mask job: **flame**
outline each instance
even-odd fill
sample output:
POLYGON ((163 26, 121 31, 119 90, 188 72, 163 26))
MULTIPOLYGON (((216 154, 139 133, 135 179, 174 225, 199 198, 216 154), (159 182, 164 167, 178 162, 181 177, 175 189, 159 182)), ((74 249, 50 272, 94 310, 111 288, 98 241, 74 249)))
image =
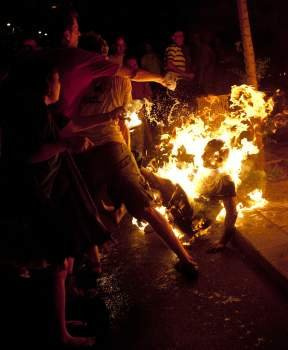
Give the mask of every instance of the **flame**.
MULTIPOLYGON (((172 224, 174 223, 170 221, 168 214, 165 207, 163 206, 159 206, 155 209, 167 219, 167 221, 171 223, 172 227, 173 232, 175 236, 181 239, 184 236, 182 232, 172 224)), ((133 217, 132 220, 132 224, 137 226, 139 230, 140 231, 144 233, 145 231, 145 229, 148 225, 148 223, 143 221, 140 221, 133 217)))
MULTIPOLYGON (((186 122, 179 127, 174 128, 173 132, 161 135, 161 145, 158 145, 159 153, 166 154, 165 162, 154 158, 153 167, 159 176, 169 179, 175 184, 179 184, 184 190, 192 203, 206 190, 213 186, 224 174, 229 176, 233 181, 237 189, 242 183, 241 174, 244 162, 250 156, 259 153, 259 146, 253 132, 257 123, 267 117, 274 107, 272 98, 267 99, 264 93, 256 90, 250 85, 232 86, 230 100, 230 109, 224 112, 218 113, 206 107, 196 113, 185 116, 186 122), (220 168, 213 169, 205 168, 202 157, 206 144, 213 139, 222 140, 229 151, 227 158, 220 168)), ((243 212, 264 206, 267 202, 263 197, 261 189, 256 189, 246 195, 245 205, 238 202, 238 217, 243 216, 243 212)), ((223 208, 217 217, 217 221, 225 217, 225 209, 223 208)), ((163 206, 159 211, 168 217, 163 206)), ((170 123, 172 116, 170 112, 168 119, 170 123)), ((216 101, 211 97, 211 102, 216 101)))
POLYGON ((142 124, 142 122, 137 113, 135 112, 130 112, 128 116, 126 122, 129 129, 132 129, 142 124))
POLYGON ((139 231, 143 232, 144 234, 145 230, 145 229, 148 225, 148 223, 143 221, 140 221, 133 217, 132 220, 132 224, 138 227, 139 231))

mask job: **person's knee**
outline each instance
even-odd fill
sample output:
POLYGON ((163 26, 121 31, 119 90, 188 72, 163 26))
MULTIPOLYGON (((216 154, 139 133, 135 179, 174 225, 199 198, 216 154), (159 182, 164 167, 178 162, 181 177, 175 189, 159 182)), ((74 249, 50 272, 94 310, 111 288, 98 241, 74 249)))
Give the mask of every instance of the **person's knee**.
POLYGON ((146 221, 150 222, 152 220, 159 219, 160 214, 153 205, 152 205, 145 207, 143 210, 143 217, 146 221))
POLYGON ((139 220, 144 220, 149 221, 149 220, 154 214, 155 209, 150 205, 149 206, 145 206, 136 208, 134 206, 133 210, 132 208, 128 208, 128 210, 132 216, 139 220))

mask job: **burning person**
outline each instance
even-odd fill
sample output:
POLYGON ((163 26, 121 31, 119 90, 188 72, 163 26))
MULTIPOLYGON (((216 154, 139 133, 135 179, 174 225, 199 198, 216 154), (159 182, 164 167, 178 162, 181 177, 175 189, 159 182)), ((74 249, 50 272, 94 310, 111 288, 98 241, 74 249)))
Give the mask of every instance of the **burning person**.
POLYGON ((152 188, 160 194, 161 200, 161 204, 168 209, 170 218, 174 223, 182 232, 191 236, 198 232, 199 230, 207 228, 216 218, 221 209, 221 202, 223 203, 226 213, 224 224, 224 232, 220 240, 216 242, 209 251, 216 252, 224 248, 234 234, 235 230, 235 223, 237 218, 235 185, 229 176, 220 171, 228 157, 229 151, 222 140, 213 139, 207 143, 202 156, 204 167, 210 170, 206 176, 202 178, 198 189, 199 197, 194 199, 193 203, 189 203, 188 197, 180 185, 174 184, 168 179, 163 178, 142 167, 141 172, 152 188))
POLYGON ((195 201, 195 209, 198 205, 198 212, 196 216, 204 217, 209 220, 214 221, 220 211, 222 202, 226 212, 224 223, 224 232, 220 240, 216 242, 210 251, 215 252, 222 250, 231 239, 235 232, 235 223, 237 218, 235 185, 230 176, 220 171, 229 155, 229 149, 227 148, 222 140, 212 139, 207 143, 202 156, 204 168, 211 170, 206 177, 204 177, 198 189, 200 196, 195 201))

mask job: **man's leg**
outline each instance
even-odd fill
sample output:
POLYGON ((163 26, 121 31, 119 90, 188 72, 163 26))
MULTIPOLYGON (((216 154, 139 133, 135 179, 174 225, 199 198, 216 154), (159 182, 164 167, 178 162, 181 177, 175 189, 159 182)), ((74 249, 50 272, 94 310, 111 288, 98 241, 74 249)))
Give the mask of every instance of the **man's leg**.
POLYGON ((152 227, 155 231, 166 243, 173 252, 177 255, 181 262, 186 263, 184 264, 189 264, 197 269, 197 264, 190 255, 185 249, 179 240, 174 234, 172 229, 170 225, 167 221, 154 207, 150 206, 151 207, 144 208, 142 215, 142 219, 146 220, 152 227))

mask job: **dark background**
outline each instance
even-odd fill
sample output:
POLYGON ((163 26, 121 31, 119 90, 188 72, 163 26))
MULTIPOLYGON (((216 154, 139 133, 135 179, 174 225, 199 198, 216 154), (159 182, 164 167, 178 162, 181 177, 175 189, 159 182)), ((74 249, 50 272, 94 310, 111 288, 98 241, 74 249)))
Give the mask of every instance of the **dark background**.
MULTIPOLYGON (((101 33, 110 44, 117 35, 124 34, 130 48, 141 54, 140 49, 141 45, 145 40, 149 40, 160 55, 168 44, 171 31, 178 29, 184 30, 188 41, 193 33, 207 31, 217 38, 227 52, 234 47, 235 42, 241 39, 239 27, 236 0, 193 0, 189 1, 177 0, 168 4, 168 1, 146 0, 120 2, 89 0, 73 0, 73 4, 80 15, 80 31, 94 30, 101 33)), ((288 29, 287 20, 288 0, 248 0, 251 27, 256 55, 257 58, 270 57, 271 65, 281 72, 288 71, 288 29)), ((49 19, 53 13, 53 6, 59 5, 60 0, 29 0, 21 1, 12 0, 1 2, 0 21, 0 37, 2 43, 12 45, 10 38, 20 36, 27 32, 37 34, 41 47, 49 44, 49 19), (7 28, 7 22, 11 22, 11 26, 7 28), (44 37, 43 33, 47 31, 47 36, 44 37), (38 34, 39 29, 43 34, 38 34)))
MULTIPOLYGON (((177 27, 192 31, 204 28, 213 32, 220 36, 222 40, 228 43, 232 43, 240 39, 237 13, 236 0, 193 0, 189 1, 177 0, 168 5, 168 1, 145 0, 139 1, 114 3, 110 1, 82 0, 74 0, 72 2, 80 14, 81 30, 93 29, 109 36, 124 32, 132 42, 145 39, 166 40, 170 30, 177 27)), ((248 2, 249 6, 251 23, 256 49, 269 51, 271 46, 278 45, 278 49, 282 51, 284 45, 286 50, 286 44, 288 32, 287 17, 287 0, 254 0, 248 2)), ((7 21, 12 21, 22 29, 33 30, 45 28, 50 14, 53 12, 52 6, 60 3, 55 0, 29 0, 21 1, 11 0, 1 2, 0 20, 2 25, 7 21)))

